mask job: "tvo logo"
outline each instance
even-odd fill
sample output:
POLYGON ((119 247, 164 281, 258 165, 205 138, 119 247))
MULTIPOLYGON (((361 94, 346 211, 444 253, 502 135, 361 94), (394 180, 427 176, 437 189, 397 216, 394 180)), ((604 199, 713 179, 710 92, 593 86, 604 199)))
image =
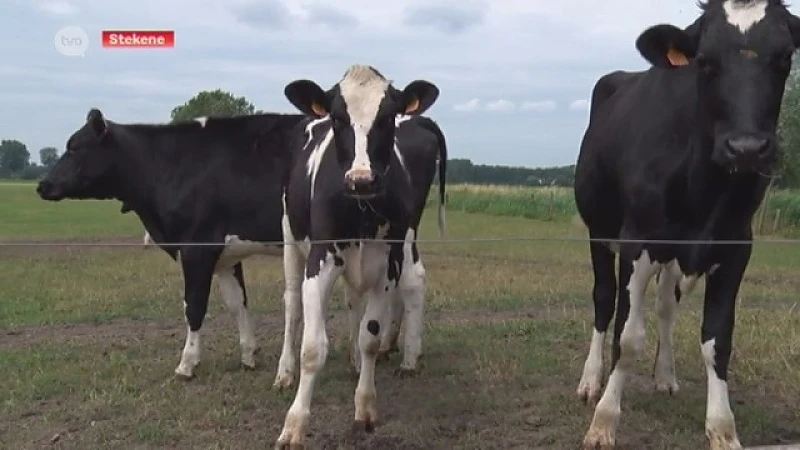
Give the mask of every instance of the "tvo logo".
POLYGON ((85 56, 89 43, 89 36, 83 28, 75 26, 68 26, 58 30, 54 38, 54 44, 57 52, 65 56, 85 56))

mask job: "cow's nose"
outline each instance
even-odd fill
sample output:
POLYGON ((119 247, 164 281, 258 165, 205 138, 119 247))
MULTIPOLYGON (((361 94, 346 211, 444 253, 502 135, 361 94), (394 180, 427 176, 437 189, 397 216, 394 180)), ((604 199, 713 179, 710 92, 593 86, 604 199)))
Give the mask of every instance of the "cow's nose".
POLYGON ((376 179, 375 174, 371 169, 359 168, 357 169, 350 169, 345 174, 345 182, 348 189, 352 192, 358 194, 370 194, 374 193, 374 188, 376 179))
POLYGON ((744 158, 761 158, 767 155, 770 145, 770 140, 765 138, 750 136, 738 136, 740 137, 730 138, 726 140, 727 152, 729 157, 734 160, 744 158))
POLYGON ((37 194, 41 195, 40 196, 49 190, 51 186, 51 182, 44 180, 43 180, 38 183, 36 190, 37 194))

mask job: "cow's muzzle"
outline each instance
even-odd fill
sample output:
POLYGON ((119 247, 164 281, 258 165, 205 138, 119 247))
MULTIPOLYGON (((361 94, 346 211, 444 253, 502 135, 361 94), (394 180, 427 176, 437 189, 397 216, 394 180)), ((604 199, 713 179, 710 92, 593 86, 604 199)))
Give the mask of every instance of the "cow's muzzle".
POLYGON ((47 180, 43 180, 38 183, 36 190, 37 194, 44 200, 55 201, 61 200, 65 197, 63 194, 62 190, 58 189, 53 183, 47 180))
POLYGON ((776 150, 775 140, 768 136, 759 134, 739 134, 726 138, 723 143, 722 154, 731 172, 750 172, 757 171, 768 165, 774 158, 776 150))
POLYGON ((375 197, 378 194, 379 182, 378 178, 373 170, 366 168, 349 169, 345 174, 345 186, 348 194, 352 197, 364 199, 375 197))

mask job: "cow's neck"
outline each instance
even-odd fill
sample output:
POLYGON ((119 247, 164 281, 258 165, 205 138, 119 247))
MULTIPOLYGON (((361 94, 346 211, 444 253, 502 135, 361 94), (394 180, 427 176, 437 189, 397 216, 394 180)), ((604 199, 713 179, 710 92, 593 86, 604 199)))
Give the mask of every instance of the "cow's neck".
MULTIPOLYGON (((162 186, 162 190, 167 188, 162 181, 164 175, 163 171, 167 164, 159 164, 159 152, 153 149, 147 139, 132 132, 127 132, 122 137, 126 139, 127 145, 119 145, 120 154, 118 161, 120 167, 117 174, 116 196, 119 201, 125 202, 140 219, 146 230, 156 242, 168 242, 172 240, 167 229, 164 225, 161 212, 164 206, 160 204, 164 199, 164 195, 159 196, 158 186, 162 186)), ((165 249, 171 255, 175 258, 175 250, 165 249)))
POLYGON ((720 237, 720 234, 745 232, 749 228, 752 218, 762 199, 769 179, 757 173, 731 173, 718 165, 711 160, 710 146, 707 141, 696 139, 694 145, 685 194, 691 206, 692 222, 697 226, 702 226, 702 233, 707 238, 720 237))

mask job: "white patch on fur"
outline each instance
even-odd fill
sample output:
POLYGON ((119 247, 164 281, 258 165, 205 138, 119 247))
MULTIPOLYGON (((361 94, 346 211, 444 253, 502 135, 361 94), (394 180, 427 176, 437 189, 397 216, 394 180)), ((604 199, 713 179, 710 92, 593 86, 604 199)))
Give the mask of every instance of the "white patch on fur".
POLYGON ((204 116, 202 117, 198 117, 193 120, 197 121, 201 126, 201 128, 204 128, 206 125, 208 119, 209 118, 204 116))
POLYGON ((715 368, 715 338, 702 344, 701 348, 707 375, 707 385, 706 434, 712 443, 712 448, 743 449, 738 439, 735 426, 735 419, 730 407, 728 388, 727 382, 718 378, 715 368))
POLYGON ((339 85, 341 95, 344 100, 354 134, 354 160, 350 170, 369 170, 371 166, 367 148, 367 135, 372 128, 382 101, 390 84, 388 80, 376 73, 371 67, 362 65, 353 65, 345 74, 339 85))
POLYGON ((594 403, 598 399, 601 394, 601 388, 603 373, 603 360, 605 336, 605 332, 600 332, 593 330, 589 351, 585 361, 583 371, 577 391, 578 396, 583 399, 587 399, 594 403))
POLYGON ((754 0, 750 1, 734 0, 727 0, 722 4, 727 18, 728 23, 738 28, 743 35, 753 26, 765 18, 766 12, 767 0, 754 0))
POLYGON ((313 150, 307 162, 307 173, 310 178, 311 183, 310 192, 310 198, 313 198, 314 194, 315 180, 321 164, 321 162, 325 153, 330 146, 334 135, 333 129, 330 128, 321 142, 313 150))
POLYGON ((239 332, 239 341, 241 349, 241 360, 242 364, 250 368, 255 368, 255 359, 254 357, 257 346, 252 320, 249 310, 245 305, 245 298, 244 293, 235 276, 232 268, 217 272, 220 292, 224 302, 237 321, 239 332))
POLYGON ((395 125, 396 127, 405 122, 413 118, 413 116, 404 114, 400 114, 395 117, 395 125))

